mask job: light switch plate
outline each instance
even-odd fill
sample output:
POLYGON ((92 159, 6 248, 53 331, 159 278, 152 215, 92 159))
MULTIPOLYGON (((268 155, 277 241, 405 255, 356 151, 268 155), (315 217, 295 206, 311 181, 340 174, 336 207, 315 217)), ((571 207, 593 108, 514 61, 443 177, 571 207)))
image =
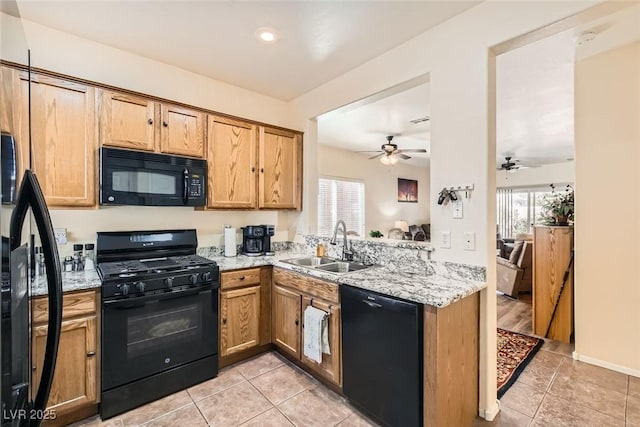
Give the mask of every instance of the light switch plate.
POLYGON ((440 247, 443 248, 451 248, 451 235, 450 231, 441 231, 440 234, 440 247))
POLYGON ((475 232, 465 232, 464 235, 464 250, 473 251, 475 251, 475 232))
POLYGON ((453 210, 452 213, 452 217, 455 219, 462 219, 463 217, 463 204, 461 200, 457 200, 459 201, 452 202, 452 206, 453 210))
POLYGON ((67 232, 66 228, 54 228, 54 234, 57 244, 62 245, 66 244, 67 242, 67 232))

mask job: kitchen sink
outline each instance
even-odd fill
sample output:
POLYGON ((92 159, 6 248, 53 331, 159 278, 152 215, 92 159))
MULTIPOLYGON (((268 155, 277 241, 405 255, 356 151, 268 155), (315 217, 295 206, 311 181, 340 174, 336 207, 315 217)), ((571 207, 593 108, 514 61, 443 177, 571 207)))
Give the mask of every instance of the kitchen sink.
POLYGON ((370 267, 359 263, 351 262, 346 262, 339 261, 327 264, 316 267, 316 269, 329 272, 340 273, 346 273, 366 269, 370 267))
POLYGON ((371 267, 360 263, 342 261, 328 257, 302 257, 300 258, 295 258, 283 260, 281 261, 291 264, 304 267, 308 267, 323 271, 334 273, 347 273, 362 270, 371 267))
POLYGON ((309 267, 315 267, 327 264, 334 263, 338 260, 328 257, 303 257, 301 258, 295 258, 283 260, 284 262, 295 265, 309 267))

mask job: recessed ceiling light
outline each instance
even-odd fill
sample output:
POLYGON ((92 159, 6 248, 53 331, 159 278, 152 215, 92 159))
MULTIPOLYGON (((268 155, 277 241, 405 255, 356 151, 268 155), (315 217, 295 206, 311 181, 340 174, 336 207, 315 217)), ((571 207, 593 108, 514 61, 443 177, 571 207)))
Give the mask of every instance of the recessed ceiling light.
POLYGON ((277 41, 279 37, 277 33, 274 29, 265 27, 261 27, 256 30, 255 34, 259 41, 266 43, 273 43, 277 41))

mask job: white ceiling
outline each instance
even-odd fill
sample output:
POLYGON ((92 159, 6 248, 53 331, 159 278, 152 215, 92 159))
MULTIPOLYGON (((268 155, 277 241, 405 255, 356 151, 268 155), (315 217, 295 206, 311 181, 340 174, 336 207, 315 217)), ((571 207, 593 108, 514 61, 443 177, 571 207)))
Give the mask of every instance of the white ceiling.
MULTIPOLYGON (((381 145, 386 143, 386 135, 394 135, 393 143, 398 145, 398 149, 422 148, 427 149, 428 153, 408 153, 412 158, 408 160, 402 160, 403 163, 423 167, 429 165, 430 121, 414 124, 410 120, 430 115, 430 87, 427 82, 416 87, 373 102, 367 103, 359 107, 339 113, 329 113, 318 118, 318 140, 320 144, 328 145, 352 151, 367 150, 380 150, 381 145)), ((376 153, 362 153, 369 157, 376 153)))
MULTIPOLYGON (((573 110, 573 74, 575 61, 640 39, 640 5, 627 8, 617 13, 527 45, 501 55, 497 57, 497 144, 496 157, 499 164, 504 163, 504 156, 511 156, 525 164, 547 164, 564 162, 574 158, 573 110), (588 43, 576 47, 576 36, 588 31, 597 33, 595 39, 588 43)), ((342 112, 332 112, 320 117, 318 129, 320 143, 354 151, 363 150, 375 150, 383 143, 385 134, 406 134, 394 140, 402 148, 429 148, 429 122, 420 126, 413 125, 408 121, 423 115, 429 115, 429 85, 425 84, 381 100, 360 102, 358 106, 342 112), (414 134, 418 129, 424 132, 414 134)), ((413 155, 406 163, 418 166, 428 166, 430 153, 413 155)))
POLYGON ((144 56, 283 100, 291 100, 379 55, 475 5, 478 1, 189 1, 136 1, 18 0, 21 17, 41 24, 144 56), (271 46, 258 42, 254 34, 259 27, 271 27, 278 31, 281 40, 271 46))

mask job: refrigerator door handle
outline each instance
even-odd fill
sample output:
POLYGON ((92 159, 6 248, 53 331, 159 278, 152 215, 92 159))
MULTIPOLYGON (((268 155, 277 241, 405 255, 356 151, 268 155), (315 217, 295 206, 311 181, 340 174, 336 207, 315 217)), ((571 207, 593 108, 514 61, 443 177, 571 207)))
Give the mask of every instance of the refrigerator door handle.
MULTIPOLYGON (((29 206, 31 207, 43 250, 47 274, 48 298, 49 308, 48 329, 42 373, 32 408, 36 414, 43 413, 47 403, 54 375, 61 329, 62 311, 62 289, 61 266, 57 246, 51 221, 43 193, 36 177, 31 170, 26 170, 20 186, 15 208, 12 214, 10 228, 11 250, 20 246, 23 226, 29 206)), ((30 425, 38 427, 42 420, 32 418, 30 425)))

